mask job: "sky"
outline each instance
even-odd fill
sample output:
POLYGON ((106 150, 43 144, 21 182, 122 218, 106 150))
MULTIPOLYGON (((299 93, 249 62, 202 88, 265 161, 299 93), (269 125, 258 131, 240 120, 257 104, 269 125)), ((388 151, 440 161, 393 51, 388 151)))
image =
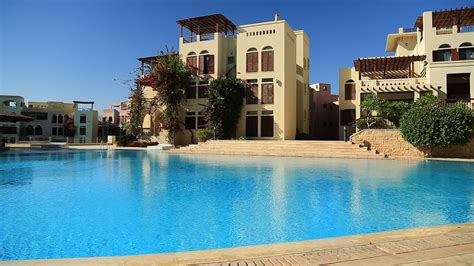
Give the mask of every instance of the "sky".
POLYGON ((427 11, 470 6, 473 2, 462 0, 412 0, 384 1, 344 0, 340 1, 320 0, 250 0, 205 0, 201 1, 183 0, 38 0, 0 0, 0 95, 21 95, 28 101, 60 101, 71 102, 75 100, 96 101, 96 109, 108 108, 111 104, 126 100, 130 88, 122 83, 134 77, 134 70, 140 65, 136 58, 154 55, 165 49, 178 49, 179 27, 175 22, 180 19, 218 13, 223 14, 237 25, 273 20, 275 12, 287 21, 294 30, 304 29, 311 41, 310 54, 311 62, 310 83, 322 82, 332 84, 333 93, 338 94, 338 74, 339 68, 352 66, 353 60, 360 57, 391 55, 385 52, 386 34, 396 33, 399 27, 413 27, 416 17, 427 11))

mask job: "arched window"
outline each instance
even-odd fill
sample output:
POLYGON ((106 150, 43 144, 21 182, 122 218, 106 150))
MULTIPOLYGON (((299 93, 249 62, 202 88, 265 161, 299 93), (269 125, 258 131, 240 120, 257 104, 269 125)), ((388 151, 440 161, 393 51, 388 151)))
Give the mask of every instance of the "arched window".
POLYGON ((52 116, 52 123, 57 123, 57 116, 58 115, 54 114, 52 116))
POLYGON ((42 127, 39 125, 38 124, 35 128, 34 132, 35 134, 33 135, 43 135, 42 127))
POLYGON ((206 50, 204 50, 200 52, 199 59, 199 73, 204 74, 214 74, 214 55, 210 55, 208 51, 206 50))
POLYGON ((186 63, 188 67, 195 69, 197 69, 197 57, 195 52, 189 52, 186 59, 186 63))
POLYGON ((111 117, 109 117, 108 120, 108 122, 112 122, 113 118, 111 117))
POLYGON ((267 46, 262 49, 262 71, 273 71, 274 69, 274 52, 272 47, 271 46, 267 46))
POLYGON ((451 46, 448 44, 443 44, 439 46, 438 50, 434 51, 433 52, 433 60, 434 62, 451 61, 451 54, 452 56, 451 46))
POLYGON ((251 48, 247 50, 246 59, 246 72, 258 72, 258 52, 256 48, 251 48))
POLYGON ((57 121, 59 124, 63 124, 63 116, 62 115, 58 115, 57 121))
POLYGON ((345 83, 345 100, 355 100, 356 96, 356 85, 354 81, 352 80, 347 80, 345 83))
POLYGON ((459 60, 474 60, 474 48, 472 44, 473 43, 467 42, 460 44, 459 53, 459 60))
POLYGON ((34 135, 34 130, 33 126, 29 125, 26 127, 26 134, 29 135, 34 135))

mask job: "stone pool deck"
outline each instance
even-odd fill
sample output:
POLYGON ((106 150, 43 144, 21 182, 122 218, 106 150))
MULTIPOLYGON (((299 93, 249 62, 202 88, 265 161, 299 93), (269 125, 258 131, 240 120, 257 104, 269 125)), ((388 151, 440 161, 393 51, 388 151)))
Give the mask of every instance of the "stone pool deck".
POLYGON ((474 223, 451 225, 400 230, 343 237, 285 243, 200 251, 128 256, 67 259, 17 261, 2 261, 0 265, 120 265, 259 265, 402 265, 474 265, 474 223))

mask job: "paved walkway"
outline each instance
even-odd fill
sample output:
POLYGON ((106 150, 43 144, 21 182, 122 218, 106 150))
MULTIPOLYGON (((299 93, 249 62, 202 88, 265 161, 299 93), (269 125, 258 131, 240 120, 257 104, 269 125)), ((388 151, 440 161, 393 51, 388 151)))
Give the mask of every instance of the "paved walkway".
POLYGON ((316 265, 320 264, 329 265, 466 265, 474 265, 474 223, 418 228, 326 239, 244 247, 201 251, 115 257, 106 257, 75 259, 36 260, 24 261, 10 261, 0 262, 0 265, 256 265, 316 265))

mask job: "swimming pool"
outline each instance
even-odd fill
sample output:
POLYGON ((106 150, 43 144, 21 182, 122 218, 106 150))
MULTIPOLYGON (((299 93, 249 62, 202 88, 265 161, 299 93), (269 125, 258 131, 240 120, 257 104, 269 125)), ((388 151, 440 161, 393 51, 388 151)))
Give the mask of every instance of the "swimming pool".
POLYGON ((0 154, 0 260, 105 256, 141 254, 198 250, 324 238, 422 226, 474 222, 474 164, 461 162, 370 160, 184 155, 175 155, 153 151, 63 151, 20 152, 13 151, 0 154))

